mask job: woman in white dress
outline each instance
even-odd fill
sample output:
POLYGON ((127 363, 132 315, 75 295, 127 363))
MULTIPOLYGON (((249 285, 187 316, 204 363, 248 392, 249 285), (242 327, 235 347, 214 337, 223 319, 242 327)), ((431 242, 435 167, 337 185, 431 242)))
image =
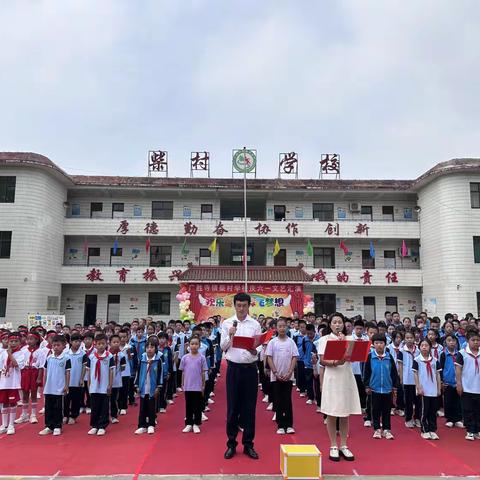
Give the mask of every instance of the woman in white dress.
POLYGON ((340 454, 345 460, 354 461, 354 456, 347 446, 347 440, 349 429, 349 414, 361 414, 361 406, 357 387, 350 362, 346 360, 323 360, 327 340, 337 340, 352 339, 352 337, 345 337, 345 331, 344 316, 340 313, 333 313, 329 319, 329 334, 321 337, 318 346, 318 352, 321 364, 325 367, 322 387, 321 412, 327 415, 327 429, 331 445, 329 458, 334 461, 340 461, 340 454), (339 430, 341 443, 339 448, 337 442, 337 418, 339 422, 339 430))

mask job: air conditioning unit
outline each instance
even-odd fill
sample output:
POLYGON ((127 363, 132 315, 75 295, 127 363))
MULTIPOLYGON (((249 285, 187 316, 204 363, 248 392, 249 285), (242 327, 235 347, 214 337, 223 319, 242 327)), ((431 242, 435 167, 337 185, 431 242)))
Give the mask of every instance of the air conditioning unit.
POLYGON ((361 211, 361 207, 359 203, 357 202, 350 202, 349 204, 349 208, 350 212, 359 212, 361 211))

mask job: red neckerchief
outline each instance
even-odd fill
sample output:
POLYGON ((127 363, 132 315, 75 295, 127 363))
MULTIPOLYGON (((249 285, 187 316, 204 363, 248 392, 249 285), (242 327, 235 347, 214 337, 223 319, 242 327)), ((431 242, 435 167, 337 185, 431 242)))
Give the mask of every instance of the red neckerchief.
POLYGON ((52 350, 53 346, 51 345, 47 345, 47 347, 46 347, 48 350, 47 354, 47 358, 52 354, 52 350))
POLYGON ((110 349, 110 352, 113 356, 114 354, 115 366, 118 367, 118 355, 120 351, 119 349, 115 350, 114 349, 110 349))
POLYGON ((480 372, 480 368, 479 359, 480 355, 475 356, 473 353, 467 352, 466 353, 474 359, 475 363, 475 374, 479 374, 480 372))
MULTIPOLYGON (((5 375, 8 376, 9 369, 10 369, 12 364, 11 359, 9 354, 7 357, 6 366, 5 375)), ((14 349, 12 349, 11 354, 12 355, 17 352, 21 350, 22 347, 20 345, 14 349)))
POLYGON ((33 347, 33 349, 30 347, 28 347, 28 350, 30 353, 28 366, 31 367, 33 363, 33 359, 34 355, 33 355, 36 350, 38 350, 38 346, 33 347))
POLYGON ((151 368, 155 359, 155 355, 154 357, 150 359, 147 356, 147 368, 146 375, 149 375, 151 368))
POLYGON ((93 346, 84 353, 88 356, 86 357, 91 356, 89 355, 93 352, 94 346, 92 345, 93 346))
POLYGON ((425 360, 422 358, 421 360, 424 362, 426 367, 427 373, 431 380, 433 381, 433 371, 431 363, 432 362, 432 358, 425 360))
POLYGON ((407 350, 406 350, 412 357, 413 360, 415 358, 416 346, 414 346, 413 353, 410 349, 406 344, 406 346, 407 350))
POLYGON ((436 347, 432 346, 432 348, 434 352, 434 358, 438 360, 438 350, 439 346, 438 343, 436 347))
POLYGON ((397 357, 398 357, 398 354, 400 350, 400 348, 398 347, 393 346, 393 348, 397 357))
POLYGON ((95 371, 94 376, 98 383, 100 383, 101 377, 101 361, 106 358, 107 358, 107 352, 105 352, 104 356, 100 356, 97 352, 94 352, 94 355, 97 360, 95 367, 95 371))
POLYGON ((171 346, 173 342, 173 339, 169 339, 168 342, 168 346, 171 346))

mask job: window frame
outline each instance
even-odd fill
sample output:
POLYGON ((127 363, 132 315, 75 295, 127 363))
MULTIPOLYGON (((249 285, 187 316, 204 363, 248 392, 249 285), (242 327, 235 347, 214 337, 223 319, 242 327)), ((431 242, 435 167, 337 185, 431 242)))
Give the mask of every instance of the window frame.
POLYGON ((0 176, 0 203, 15 203, 16 187, 16 176, 0 176), (9 185, 9 181, 11 182, 9 185))
POLYGON ((0 259, 10 259, 11 257, 12 235, 12 231, 0 231, 0 259), (4 237, 8 237, 9 238, 4 238, 4 237))
POLYGON ((470 182, 470 192, 471 208, 475 209, 480 208, 480 182, 470 182), (475 197, 476 201, 474 203, 474 199, 475 197), (475 185, 476 189, 473 188, 475 185), (476 205, 473 204, 476 203, 476 205))
POLYGON ((370 255, 370 250, 368 249, 362 249, 362 269, 375 269, 376 264, 374 256, 373 259, 370 255))
POLYGON ((312 218, 321 221, 334 221, 335 212, 334 208, 335 204, 330 202, 316 202, 312 204, 312 218), (323 207, 328 206, 328 210, 323 207), (332 215, 326 215, 330 213, 332 215), (331 205, 331 210, 330 207, 331 205), (324 218, 327 217, 329 218, 324 218))
POLYGON ((331 247, 313 247, 313 262, 314 268, 335 268, 336 263, 335 254, 335 248, 331 247), (331 266, 325 266, 325 258, 331 258, 331 266), (317 262, 317 259, 322 259, 322 262, 317 262), (325 254, 327 250, 329 251, 328 255, 325 254), (319 251, 323 251, 320 253, 319 251))
POLYGON ((473 252, 474 262, 475 264, 479 264, 480 262, 480 236, 473 236, 473 252))
POLYGON ((287 266, 287 250, 284 248, 283 248, 279 250, 277 255, 273 257, 274 265, 275 266, 287 266), (278 263, 282 258, 283 260, 283 262, 278 263))
POLYGON ((0 318, 4 318, 6 317, 6 313, 8 296, 8 289, 6 288, 0 288, 0 318))
POLYGON ((149 266, 152 267, 162 268, 165 267, 172 267, 172 250, 173 250, 171 245, 152 245, 150 248, 149 262, 149 266), (153 255, 152 254, 154 249, 159 252, 154 255, 158 258, 158 262, 152 262, 153 255), (162 249, 169 249, 168 252, 162 252, 162 249), (164 255, 165 257, 164 261, 159 261, 164 255), (169 260, 166 258, 169 257, 169 260))
POLYGON ((278 204, 273 206, 274 221, 284 221, 286 218, 286 205, 282 205, 278 204), (277 214, 276 212, 277 208, 279 209, 283 209, 283 215, 281 218, 277 218, 277 214))
POLYGON ((152 203, 151 218, 154 219, 165 220, 169 220, 173 219, 174 205, 173 200, 153 200, 152 203), (166 204, 171 205, 171 208, 165 209, 166 204), (159 212, 167 212, 167 214, 160 215, 159 212), (162 204, 162 208, 159 207, 159 204, 162 204), (171 211, 171 216, 169 215, 171 211))
POLYGON ((165 316, 170 315, 171 292, 148 292, 148 316, 159 315, 163 315, 165 316), (155 301, 153 297, 157 295, 165 296, 164 298, 160 298, 155 301), (158 306, 158 309, 154 309, 154 306, 158 306), (164 312, 164 307, 166 307, 164 312))

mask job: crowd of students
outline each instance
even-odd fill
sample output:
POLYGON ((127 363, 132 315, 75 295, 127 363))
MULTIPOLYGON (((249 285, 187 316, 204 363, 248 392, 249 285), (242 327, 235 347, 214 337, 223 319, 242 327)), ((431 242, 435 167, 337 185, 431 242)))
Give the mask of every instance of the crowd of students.
MULTIPOLYGON (((268 343, 258 348, 258 373, 267 409, 272 411, 279 435, 295 434, 292 392, 294 386, 302 399, 324 417, 334 450, 337 430, 346 439, 348 430, 341 414, 330 426, 328 409, 323 401, 325 369, 339 367, 353 375, 366 427, 372 428, 374 439, 393 439, 391 415, 404 416, 406 428, 419 428, 422 438, 438 441, 437 418, 444 417, 445 427, 465 429, 465 440, 480 439, 480 346, 479 323, 470 313, 462 319, 448 313, 442 323, 438 317, 428 318, 425 313, 401 320, 397 312, 386 312, 384 320, 365 322, 360 316, 348 319, 337 313, 328 318, 307 314, 302 319, 258 317, 263 330, 274 329, 276 333, 268 343), (334 333, 345 338, 371 341, 371 349, 366 362, 328 362, 323 360, 324 344, 319 340, 332 332, 331 320, 335 316, 340 330, 334 333)), ((189 321, 154 322, 150 317, 121 325, 109 321, 105 326, 57 326, 56 330, 46 331, 41 327, 19 327, 17 331, 0 331, 0 401, 2 421, 0 433, 12 435, 18 423, 39 423, 39 414, 44 414, 44 428, 39 431, 40 435, 60 435, 65 425, 74 425, 82 412, 90 415, 90 435, 105 435, 108 424, 117 424, 130 407, 139 401, 137 434, 154 434, 158 413, 164 413, 182 391, 185 398, 185 424, 182 431, 198 433, 213 400, 216 380, 220 373, 222 354, 220 347, 221 317, 210 317, 207 322, 191 325, 189 321), (38 411, 40 392, 44 397, 43 409, 38 411)), ((353 455, 345 445, 339 450, 346 460, 353 460, 353 455)))

